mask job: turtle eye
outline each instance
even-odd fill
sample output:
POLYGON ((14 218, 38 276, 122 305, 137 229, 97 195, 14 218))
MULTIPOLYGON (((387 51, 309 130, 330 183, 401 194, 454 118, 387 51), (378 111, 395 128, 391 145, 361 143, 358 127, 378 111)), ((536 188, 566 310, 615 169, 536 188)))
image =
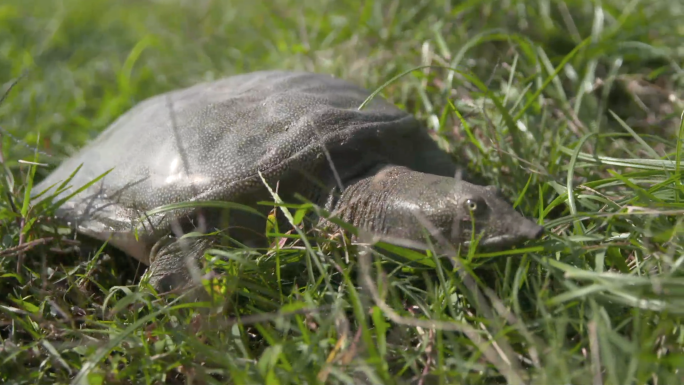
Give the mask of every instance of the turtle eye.
POLYGON ((484 200, 472 198, 470 198, 465 200, 464 205, 466 209, 474 214, 480 214, 484 212, 485 211, 487 206, 484 200))
POLYGON ((476 211, 478 207, 477 202, 471 199, 467 199, 469 200, 466 200, 466 206, 469 210, 474 212, 476 211))

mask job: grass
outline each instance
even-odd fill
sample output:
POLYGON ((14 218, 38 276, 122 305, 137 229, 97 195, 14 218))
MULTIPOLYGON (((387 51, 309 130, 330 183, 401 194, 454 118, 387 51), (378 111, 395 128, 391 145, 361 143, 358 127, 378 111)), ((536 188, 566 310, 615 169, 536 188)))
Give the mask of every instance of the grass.
POLYGON ((25 74, 0 105, 3 176, 0 189, 0 381, 13 384, 299 383, 440 384, 453 383, 614 384, 672 384, 684 381, 683 188, 681 178, 684 53, 683 5, 672 1, 511 0, 502 2, 354 1, 168 1, 4 0, 0 6, 0 74, 6 91, 14 80, 25 74), (218 306, 156 295, 137 285, 141 267, 96 245, 85 257, 67 252, 73 245, 46 230, 49 217, 26 198, 33 179, 38 180, 134 104, 153 94, 232 74, 271 68, 299 69, 331 73, 375 90, 394 77, 422 65, 382 89, 379 94, 421 119, 437 140, 483 182, 500 186, 522 212, 544 224, 548 231, 543 240, 501 255, 462 255, 459 270, 436 258, 430 266, 404 263, 391 256, 329 239, 310 248, 287 247, 256 251, 218 250, 214 262, 224 278, 215 284, 225 297, 218 306), (49 164, 36 167, 20 160, 49 164))

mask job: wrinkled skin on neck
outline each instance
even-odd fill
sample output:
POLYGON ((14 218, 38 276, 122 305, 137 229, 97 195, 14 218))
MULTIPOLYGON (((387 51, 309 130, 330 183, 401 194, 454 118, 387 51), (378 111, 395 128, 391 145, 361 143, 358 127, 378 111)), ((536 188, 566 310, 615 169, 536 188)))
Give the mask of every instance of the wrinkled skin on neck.
POLYGON ((478 244, 491 250, 509 247, 527 240, 540 238, 544 229, 515 211, 496 187, 476 185, 453 178, 418 172, 400 166, 385 166, 372 175, 360 178, 348 185, 334 208, 334 213, 342 219, 391 243, 412 243, 425 244, 425 235, 431 231, 423 225, 425 219, 453 246, 469 246, 474 222, 477 236, 483 234, 478 244))

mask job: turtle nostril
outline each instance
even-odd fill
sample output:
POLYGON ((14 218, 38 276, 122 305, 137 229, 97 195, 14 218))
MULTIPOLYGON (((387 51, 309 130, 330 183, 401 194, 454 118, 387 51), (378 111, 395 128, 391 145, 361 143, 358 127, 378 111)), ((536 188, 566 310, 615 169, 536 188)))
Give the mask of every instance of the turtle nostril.
POLYGON ((532 239, 537 239, 541 237, 544 234, 545 230, 543 226, 536 226, 538 227, 533 233, 532 239))
POLYGON ((529 239, 538 239, 543 235, 545 230, 544 227, 537 224, 532 221, 526 220, 522 225, 520 230, 521 234, 529 239))

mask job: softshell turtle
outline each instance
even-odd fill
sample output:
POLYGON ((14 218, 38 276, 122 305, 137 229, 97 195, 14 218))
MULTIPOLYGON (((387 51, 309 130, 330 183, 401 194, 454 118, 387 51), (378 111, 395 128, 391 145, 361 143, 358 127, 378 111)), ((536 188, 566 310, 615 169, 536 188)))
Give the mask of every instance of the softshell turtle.
POLYGON ((378 97, 359 110, 370 93, 356 85, 325 74, 278 71, 262 71, 229 77, 150 97, 123 114, 97 138, 67 160, 33 189, 37 193, 63 182, 82 164, 66 189, 56 197, 61 199, 111 169, 108 175, 64 203, 56 212, 56 217, 70 223, 80 233, 109 243, 150 267, 150 283, 158 289, 175 287, 191 279, 186 260, 197 261, 216 238, 193 238, 181 246, 175 235, 179 230, 208 232, 229 229, 230 236, 244 243, 264 241, 265 218, 247 212, 209 208, 187 208, 148 216, 144 221, 139 220, 148 211, 162 205, 188 201, 230 201, 267 211, 271 209, 256 202, 272 199, 258 172, 284 200, 296 203, 295 192, 360 228, 383 239, 423 242, 426 231, 419 217, 429 220, 451 244, 469 245, 473 217, 481 244, 501 248, 540 237, 544 228, 517 213, 494 186, 480 186, 455 178, 456 165, 412 116, 378 97))

